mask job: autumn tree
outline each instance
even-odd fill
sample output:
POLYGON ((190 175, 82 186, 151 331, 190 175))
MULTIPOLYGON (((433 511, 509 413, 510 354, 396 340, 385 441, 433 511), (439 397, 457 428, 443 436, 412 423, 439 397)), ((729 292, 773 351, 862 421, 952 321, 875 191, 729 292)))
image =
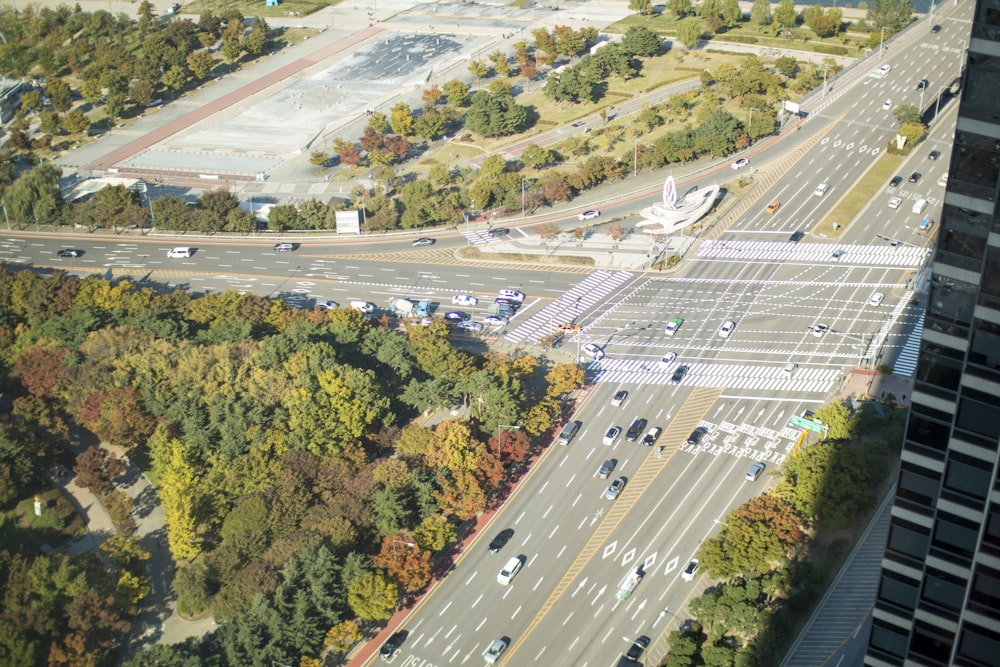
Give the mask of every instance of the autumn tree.
POLYGON ((324 645, 339 653, 345 653, 349 651, 362 640, 364 636, 356 622, 349 619, 340 622, 330 628, 324 639, 324 645))
POLYGON ((412 541, 412 537, 409 533, 402 532, 383 537, 380 553, 372 558, 372 563, 377 567, 385 569, 386 573, 396 581, 404 590, 409 591, 420 590, 430 579, 430 552, 424 550, 416 543, 412 541))
POLYGON ((92 446, 77 455, 74 470, 77 476, 76 481, 80 486, 92 489, 96 495, 105 495, 113 489, 112 481, 124 473, 124 464, 112 453, 98 446, 92 446))
POLYGON ((362 572, 351 580, 348 589, 348 603, 358 618, 368 621, 381 621, 390 617, 395 609, 399 598, 398 585, 381 572, 362 572))
POLYGON ((90 394, 83 399, 80 411, 80 417, 85 426, 106 442, 120 447, 131 448, 143 443, 151 435, 156 424, 155 419, 148 414, 143 406, 139 389, 133 386, 127 387, 112 387, 90 394))
POLYGON ((584 370, 577 364, 563 364, 554 364, 545 378, 547 383, 546 396, 558 398, 567 395, 571 392, 582 386, 584 382, 584 370))

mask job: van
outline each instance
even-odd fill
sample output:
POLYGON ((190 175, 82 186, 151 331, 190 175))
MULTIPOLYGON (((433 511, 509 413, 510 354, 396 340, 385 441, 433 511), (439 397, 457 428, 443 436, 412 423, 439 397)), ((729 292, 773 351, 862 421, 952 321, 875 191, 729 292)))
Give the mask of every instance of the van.
POLYGON ((557 439, 557 443, 561 445, 568 445, 578 432, 582 424, 580 421, 572 421, 565 426, 560 433, 557 439))
POLYGON ((525 295, 521 292, 517 290, 509 289, 502 289, 498 291, 498 297, 515 301, 519 303, 525 301, 525 295))
POLYGON ((783 376, 787 378, 791 378, 794 374, 798 366, 796 363, 789 362, 789 363, 785 365, 782 371, 783 376))
POLYGON ((922 213, 927 206, 928 202, 925 198, 920 198, 913 204, 912 211, 913 213, 918 214, 922 213))
POLYGON ((191 247, 176 247, 170 250, 169 250, 167 254, 168 258, 190 258, 193 253, 191 247))

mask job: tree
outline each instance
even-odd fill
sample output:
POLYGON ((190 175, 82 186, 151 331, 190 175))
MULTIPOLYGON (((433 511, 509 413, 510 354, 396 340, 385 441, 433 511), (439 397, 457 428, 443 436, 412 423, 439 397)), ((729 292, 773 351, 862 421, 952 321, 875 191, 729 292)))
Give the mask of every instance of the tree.
POLYGON ((815 417, 826 427, 825 438, 832 440, 847 440, 851 438, 851 410, 841 402, 835 401, 822 406, 815 411, 815 417))
POLYGON ((414 529, 413 538, 420 546, 422 550, 431 553, 439 552, 458 538, 455 527, 444 515, 435 513, 428 516, 414 529))
POLYGON ((797 14, 793 0, 780 0, 777 7, 774 11, 773 17, 775 22, 781 27, 791 28, 796 26, 797 21, 797 14))
POLYGON ((578 32, 567 26, 556 26, 553 30, 553 37, 555 41, 556 52, 562 55, 571 56, 578 54, 585 49, 587 45, 582 30, 578 32))
POLYGON ((456 78, 449 81, 443 84, 442 88, 447 100, 448 104, 454 107, 464 107, 469 104, 470 96, 469 97, 470 88, 467 84, 456 78))
POLYGON ((163 76, 161 80, 164 85, 175 93, 183 89, 187 82, 187 74, 183 66, 175 65, 168 70, 163 76))
POLYGON ((540 169, 554 163, 556 160, 555 154, 549 149, 534 144, 530 144, 521 152, 521 161, 527 166, 536 169, 540 169))
POLYGON ((277 231, 282 232, 287 230, 300 228, 300 217, 297 208, 292 204, 273 205, 268 212, 268 228, 272 231, 277 231))
POLYGON ((671 12, 675 18, 682 18, 688 16, 692 8, 692 4, 691 0, 667 0, 666 6, 669 12, 671 12))
POLYGON ((40 132, 47 134, 57 134, 61 127, 61 117, 56 111, 44 110, 38 115, 40 116, 39 127, 40 132))
POLYGON ((351 580, 348 587, 348 604, 357 616, 363 620, 370 621, 380 621, 389 618, 395 609, 399 598, 399 591, 397 585, 381 572, 362 572, 351 580))
POLYGON ((324 645, 339 653, 346 653, 364 638, 363 634, 355 621, 351 620, 345 620, 331 627, 324 639, 324 645))
POLYGON ((546 248, 547 249, 550 242, 558 238, 560 230, 555 223, 550 222, 539 224, 534 228, 534 232, 541 237, 546 248))
POLYGON ((89 128, 91 123, 89 118, 79 109, 74 109, 65 114, 62 119, 62 127, 68 134, 78 134, 86 132, 89 128))
POLYGON ((444 94, 439 85, 437 84, 432 84, 430 88, 424 89, 422 93, 422 101, 424 104, 424 112, 428 111, 428 108, 439 103, 441 100, 444 94))
POLYGON ((466 115, 466 126, 472 131, 484 136, 492 137, 509 135, 524 129, 527 118, 527 108, 516 103, 509 94, 503 95, 494 94, 484 91, 479 91, 472 97, 472 104, 466 115))
POLYGON ((478 80, 487 76, 490 71, 490 67, 488 63, 484 61, 476 59, 472 59, 468 64, 468 69, 478 80))
POLYGON ((690 17, 680 21, 677 25, 677 37, 685 47, 692 49, 696 47, 701 39, 705 31, 705 27, 704 23, 701 19, 694 17, 690 17))
POLYGON ((134 386, 113 387, 85 396, 80 412, 80 417, 85 426, 107 442, 116 446, 131 448, 144 443, 152 433, 156 425, 155 419, 147 413, 142 403, 141 396, 138 388, 134 386))
POLYGON ((921 119, 920 111, 916 105, 907 104, 904 104, 893 107, 892 114, 896 120, 901 126, 905 124, 919 124, 921 119))
POLYGON ((653 6, 651 0, 629 0, 629 9, 637 12, 643 15, 648 16, 652 14, 653 6))
POLYGON ((879 32, 880 28, 885 28, 887 32, 894 33, 904 28, 909 22, 913 14, 913 9, 910 0, 873 0, 868 4, 867 20, 874 28, 874 32, 879 32))
POLYGON ((399 101, 391 110, 390 126, 393 132, 401 136, 412 136, 414 133, 414 120, 412 112, 409 106, 405 103, 399 101))
POLYGON ((545 379, 548 385, 546 389, 546 397, 559 398, 567 395, 571 392, 582 386, 584 382, 584 372, 578 364, 555 364, 546 376, 545 379))
POLYGON ((200 50, 189 54, 187 60, 188 67, 191 72, 193 77, 200 80, 206 79, 211 73, 215 64, 215 60, 208 51, 200 50))
POLYGON ((64 113, 70 110, 72 103, 72 92, 70 86, 63 79, 56 77, 50 77, 46 83, 46 91, 49 101, 57 112, 64 113))
POLYGON ((124 471, 124 465, 114 454, 98 446, 92 446, 77 455, 74 470, 77 476, 77 482, 80 486, 92 489, 94 493, 100 496, 106 495, 113 489, 112 480, 122 475, 124 471))
POLYGON ((252 55, 258 55, 265 52, 269 41, 268 36, 269 26, 263 18, 258 16, 252 22, 250 31, 240 43, 242 50, 252 55))
POLYGON ((758 26, 762 26, 769 25, 773 20, 770 0, 754 0, 751 8, 750 21, 758 26))
POLYGON ((651 57, 659 54, 661 49, 661 40, 658 34, 644 26, 630 26, 626 32, 621 42, 621 48, 626 55, 651 57))
POLYGON ((409 591, 418 590, 428 583, 430 579, 430 553, 420 548, 418 544, 414 543, 408 533, 397 533, 383 537, 380 553, 372 558, 372 563, 377 567, 384 568, 387 574, 398 582, 403 589, 409 591))

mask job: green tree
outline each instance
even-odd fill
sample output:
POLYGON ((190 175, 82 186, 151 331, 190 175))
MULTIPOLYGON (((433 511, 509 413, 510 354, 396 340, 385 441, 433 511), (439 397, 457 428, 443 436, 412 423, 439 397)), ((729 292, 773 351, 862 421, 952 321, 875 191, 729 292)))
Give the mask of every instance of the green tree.
POLYGON ((793 0, 780 0, 777 7, 774 11, 773 17, 775 22, 781 27, 792 28, 797 24, 797 14, 793 0))
POLYGON ((187 74, 185 70, 182 66, 176 65, 167 70, 161 80, 164 85, 175 93, 183 89, 187 82, 187 74))
POLYGON ((677 25, 677 37, 685 47, 691 49, 695 48, 705 32, 705 24, 700 18, 692 17, 681 20, 677 25))
POLYGON ((415 541, 419 544, 421 549, 430 553, 439 552, 457 539, 456 527, 444 515, 434 513, 428 516, 415 528, 413 535, 415 541))
POLYGON ((470 100, 470 88, 467 84, 456 78, 449 81, 442 85, 442 89, 446 97, 448 104, 454 107, 464 107, 468 105, 470 100))
POLYGON ((556 157, 552 150, 534 144, 530 144, 522 151, 521 160, 525 166, 538 170, 550 165, 556 162, 556 157))
POLYGON ((43 110, 40 114, 39 130, 43 133, 48 134, 57 134, 61 127, 61 119, 58 112, 47 110, 43 110))
POLYGON ((773 19, 770 0, 754 0, 751 8, 750 21, 758 26, 763 26, 770 25, 773 19))
POLYGON ((269 27, 265 20, 258 16, 252 22, 250 31, 240 43, 242 50, 252 55, 259 55, 265 52, 268 45, 268 33, 269 27))
POLYGON ((661 49, 661 39, 659 35, 645 26, 630 26, 626 32, 620 44, 624 54, 631 56, 638 56, 651 57, 659 54, 661 49))
POLYGON ((72 106, 72 92, 70 86, 62 79, 58 77, 50 77, 46 83, 46 93, 49 100, 53 107, 57 112, 64 113, 70 110, 72 106))
POLYGON ((676 18, 682 18, 688 16, 692 8, 692 4, 691 0, 667 0, 666 6, 669 12, 676 18))
POLYGON ((868 4, 867 20, 875 28, 874 32, 879 32, 881 28, 885 28, 888 33, 895 33, 904 28, 910 21, 913 14, 913 9, 910 0, 871 0, 868 4))
POLYGON ((824 405, 816 410, 815 416, 825 427, 825 438, 832 440, 847 440, 851 438, 851 410, 841 402, 835 401, 824 405))
POLYGON ((142 106, 148 106, 154 98, 155 93, 155 89, 151 81, 144 79, 137 79, 132 81, 129 87, 129 98, 135 103, 142 106))
POLYGON ((196 79, 203 80, 209 76, 215 65, 215 60, 208 51, 200 50, 189 54, 187 60, 188 67, 192 74, 196 79))
POLYGON ((920 112, 916 105, 906 104, 902 104, 893 108, 892 115, 901 126, 905 124, 919 124, 921 119, 920 112))
POLYGON ((75 109, 68 112, 62 119, 62 126, 65 131, 71 134, 77 134, 86 132, 89 128, 91 123, 89 118, 79 109, 75 109))
POLYGON ((300 228, 300 217, 297 209, 293 204, 273 205, 268 212, 268 228, 272 231, 278 231, 280 232, 300 228))
POLYGON ((468 64, 468 69, 478 80, 487 76, 490 71, 490 65, 485 61, 473 59, 468 64))
POLYGON ((381 621, 390 617, 395 609, 399 598, 399 591, 397 585, 381 572, 362 572, 350 581, 348 589, 348 603, 358 618, 368 621, 381 621))
POLYGON ((472 104, 466 115, 466 126, 472 131, 483 136, 492 137, 509 135, 525 129, 527 117, 527 108, 516 103, 510 95, 499 95, 480 90, 472 97, 472 104))
POLYGON ((405 103, 399 102, 391 109, 390 126, 393 132, 401 136, 412 136, 414 133, 414 118, 410 107, 405 103))

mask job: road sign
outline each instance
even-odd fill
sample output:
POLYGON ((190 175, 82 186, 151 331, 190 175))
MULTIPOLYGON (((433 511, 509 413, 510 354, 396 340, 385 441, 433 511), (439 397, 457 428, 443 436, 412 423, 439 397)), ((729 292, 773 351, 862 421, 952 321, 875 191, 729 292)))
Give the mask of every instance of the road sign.
POLYGON ((790 425, 811 430, 818 433, 823 433, 823 425, 803 418, 798 416, 792 416, 789 421, 790 425))

